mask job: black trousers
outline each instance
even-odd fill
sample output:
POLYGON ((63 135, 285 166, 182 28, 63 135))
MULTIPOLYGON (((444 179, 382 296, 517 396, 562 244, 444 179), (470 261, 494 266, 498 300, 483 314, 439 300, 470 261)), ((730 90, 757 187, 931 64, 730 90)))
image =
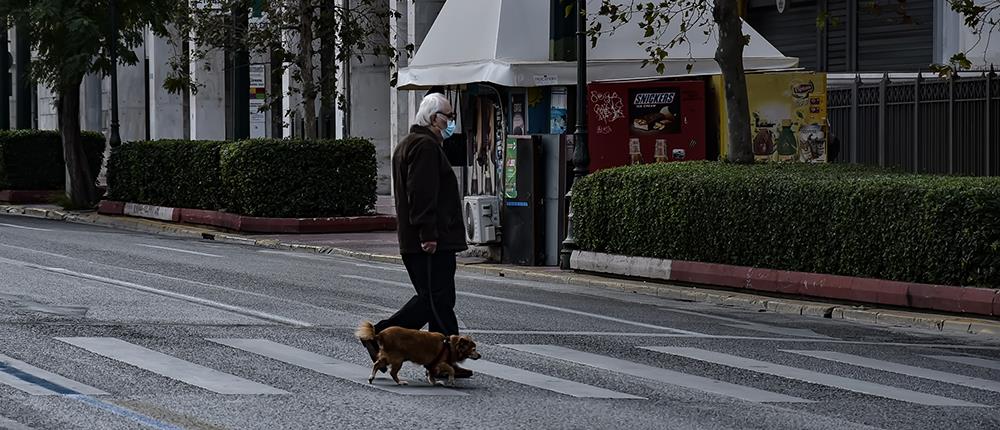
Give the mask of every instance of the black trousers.
POLYGON ((418 330, 428 323, 429 331, 442 333, 446 335, 459 335, 458 323, 454 310, 456 299, 455 279, 456 265, 456 256, 454 252, 439 252, 432 254, 425 253, 413 254, 403 254, 402 259, 417 294, 410 299, 402 308, 389 318, 374 325, 377 333, 389 327, 396 326, 418 330))

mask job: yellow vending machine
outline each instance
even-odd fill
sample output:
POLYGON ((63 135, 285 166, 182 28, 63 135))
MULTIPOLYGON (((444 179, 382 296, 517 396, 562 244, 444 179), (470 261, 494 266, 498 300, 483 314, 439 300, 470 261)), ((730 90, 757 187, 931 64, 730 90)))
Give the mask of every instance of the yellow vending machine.
MULTIPOLYGON (((810 162, 826 162, 828 129, 827 114, 826 73, 794 71, 788 72, 747 73, 747 80, 752 146, 755 157, 758 161, 810 162)), ((714 102, 718 114, 720 157, 724 159, 728 153, 727 112, 724 94, 724 84, 720 74, 712 77, 714 102)))

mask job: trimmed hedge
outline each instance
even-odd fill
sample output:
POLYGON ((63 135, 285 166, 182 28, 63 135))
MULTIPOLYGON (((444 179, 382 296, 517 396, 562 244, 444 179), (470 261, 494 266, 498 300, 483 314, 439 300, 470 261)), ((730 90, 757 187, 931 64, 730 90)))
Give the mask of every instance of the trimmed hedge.
POLYGON ((927 283, 957 285, 1000 286, 1000 179, 991 178, 915 175, 857 166, 786 164, 735 165, 717 162, 664 163, 605 170, 586 177, 574 187, 574 235, 581 249, 608 253, 927 283))
MULTIPOLYGON (((56 131, 40 130, 0 130, 0 189, 21 190, 60 190, 65 188, 65 165, 60 134, 56 131)), ((96 178, 103 161, 105 142, 104 136, 95 132, 82 132, 82 143, 92 174, 96 178)))
POLYGON ((109 199, 162 206, 218 210, 250 216, 273 217, 330 217, 365 215, 373 212, 376 198, 376 168, 374 144, 361 138, 335 141, 308 141, 256 139, 238 142, 165 140, 148 142, 128 142, 113 150, 108 167, 109 199))
POLYGON ((108 166, 109 199, 114 200, 165 206, 217 210, 224 207, 220 173, 220 151, 225 142, 211 141, 160 140, 127 142, 113 149, 108 166))
POLYGON ((233 143, 224 148, 221 155, 223 184, 228 193, 229 210, 243 215, 277 217, 317 217, 366 215, 374 210, 376 195, 376 176, 375 147, 370 141, 362 139, 348 139, 336 141, 316 141, 255 139, 233 143))

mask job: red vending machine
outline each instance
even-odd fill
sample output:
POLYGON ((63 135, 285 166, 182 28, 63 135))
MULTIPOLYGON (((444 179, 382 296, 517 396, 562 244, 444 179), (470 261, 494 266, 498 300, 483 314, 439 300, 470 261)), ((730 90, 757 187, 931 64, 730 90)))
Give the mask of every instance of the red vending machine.
POLYGON ((632 164, 707 159, 706 127, 706 84, 702 81, 634 81, 632 82, 592 83, 588 85, 588 135, 591 160, 590 171, 632 164))

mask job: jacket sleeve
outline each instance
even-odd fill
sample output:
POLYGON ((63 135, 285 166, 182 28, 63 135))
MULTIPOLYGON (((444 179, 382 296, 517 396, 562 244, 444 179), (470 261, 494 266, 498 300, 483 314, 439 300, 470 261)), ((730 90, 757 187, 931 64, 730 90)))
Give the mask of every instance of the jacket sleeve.
POLYGON ((440 186, 440 151, 434 142, 422 141, 413 146, 412 151, 409 155, 409 164, 406 175, 407 195, 409 206, 409 218, 411 225, 418 228, 420 242, 436 241, 438 237, 437 225, 438 215, 437 210, 440 186))

